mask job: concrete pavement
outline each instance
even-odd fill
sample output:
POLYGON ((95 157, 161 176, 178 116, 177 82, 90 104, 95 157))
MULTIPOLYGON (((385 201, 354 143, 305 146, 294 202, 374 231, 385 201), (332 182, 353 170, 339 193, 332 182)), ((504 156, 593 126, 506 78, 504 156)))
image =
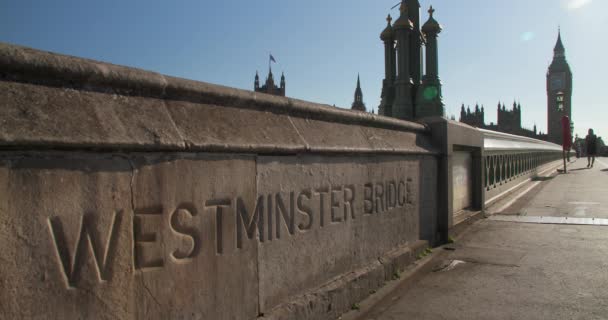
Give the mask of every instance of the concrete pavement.
POLYGON ((433 260, 433 270, 400 287, 370 307, 361 309, 355 316, 349 315, 353 319, 385 320, 394 319, 608 319, 608 226, 568 224, 566 217, 589 218, 608 218, 608 159, 600 158, 593 169, 586 169, 587 159, 581 159, 571 164, 569 174, 537 179, 542 182, 522 196, 516 192, 493 207, 500 208, 506 203, 513 203, 502 212, 494 212, 500 217, 510 217, 515 221, 500 221, 490 218, 477 221, 452 245, 436 250, 437 258, 433 260), (559 224, 528 223, 514 220, 522 217, 559 217, 565 222, 559 224))
MULTIPOLYGON (((551 183, 542 183, 519 199, 507 209, 495 213, 507 215, 561 217, 596 218, 608 218, 608 158, 597 158, 593 168, 587 168, 587 160, 582 158, 570 164, 568 174, 560 174, 537 180, 551 181, 551 183)), ((501 206, 494 206, 490 211, 501 206)))

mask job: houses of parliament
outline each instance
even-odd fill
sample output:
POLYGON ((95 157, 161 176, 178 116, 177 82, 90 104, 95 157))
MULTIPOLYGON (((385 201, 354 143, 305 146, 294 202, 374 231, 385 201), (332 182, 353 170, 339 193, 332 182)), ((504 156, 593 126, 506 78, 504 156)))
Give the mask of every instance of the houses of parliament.
POLYGON ((553 59, 548 69, 546 77, 547 103, 547 126, 548 130, 546 134, 538 132, 535 125, 532 130, 521 127, 521 116, 522 108, 519 103, 514 102, 512 109, 507 109, 504 104, 498 103, 497 112, 497 124, 492 123, 488 125, 485 122, 485 111, 483 106, 476 105, 474 111, 468 107, 465 109, 464 103, 461 107, 460 116, 460 121, 476 127, 544 140, 558 144, 562 144, 562 133, 561 120, 563 116, 568 116, 573 127, 572 116, 572 91, 573 75, 565 55, 565 49, 561 37, 561 32, 558 31, 558 37, 554 49, 553 59))
MULTIPOLYGON (((384 78, 382 84, 381 101, 378 107, 378 114, 410 121, 417 121, 427 117, 446 116, 442 98, 442 84, 439 77, 438 48, 438 37, 443 27, 432 17, 435 11, 432 6, 428 11, 429 15, 427 21, 421 25, 420 4, 418 0, 402 0, 399 9, 401 15, 394 21, 388 14, 386 27, 380 34, 380 39, 384 45, 384 78)), ((473 110, 463 104, 460 111, 460 121, 475 127, 539 139, 561 144, 562 135, 561 118, 567 115, 572 121, 572 73, 565 55, 565 50, 559 30, 554 50, 553 59, 546 74, 547 114, 547 133, 537 132, 536 124, 533 129, 522 128, 522 105, 515 101, 511 107, 507 107, 502 101, 497 104, 497 122, 486 123, 484 106, 476 105, 473 110)), ((259 75, 255 74, 254 91, 281 96, 285 96, 285 76, 282 74, 279 86, 275 84, 271 68, 264 84, 260 85, 259 75)), ((359 77, 357 83, 351 110, 366 111, 359 77)))

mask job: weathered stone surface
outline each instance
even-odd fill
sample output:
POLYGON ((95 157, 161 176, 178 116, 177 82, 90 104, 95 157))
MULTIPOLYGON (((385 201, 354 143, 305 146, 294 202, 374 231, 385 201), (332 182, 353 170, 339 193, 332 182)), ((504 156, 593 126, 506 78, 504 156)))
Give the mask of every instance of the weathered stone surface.
POLYGON ((23 146, 31 146, 47 148, 59 147, 121 149, 157 148, 158 150, 183 148, 184 144, 177 129, 173 123, 162 100, 78 90, 12 82, 0 81, 0 146, 18 147, 23 146))
POLYGON ((330 157, 302 156, 298 157, 261 157, 258 161, 258 195, 265 197, 275 219, 267 227, 267 234, 259 249, 260 295, 262 312, 266 312, 289 297, 320 285, 338 275, 366 265, 391 250, 418 240, 419 233, 418 216, 421 174, 419 165, 420 157, 330 157))
POLYGON ((419 220, 420 232, 419 238, 428 241, 432 247, 438 238, 438 216, 439 202, 443 201, 438 191, 439 166, 436 157, 424 156, 420 162, 420 172, 421 172, 419 202, 420 222, 419 220))
POLYGON ((112 156, 15 156, 4 159, 0 168, 0 237, 3 244, 3 257, 0 261, 0 294, 3 315, 11 319, 181 319, 254 319, 258 313, 257 242, 246 238, 237 246, 236 201, 241 201, 248 206, 255 202, 255 161, 250 156, 138 156, 131 159, 112 156), (218 204, 223 206, 221 221, 218 221, 218 204))
POLYGON ((437 153, 437 149, 431 143, 431 137, 419 134, 413 134, 410 132, 390 130, 386 128, 381 128, 365 126, 360 128, 376 152, 398 151, 403 149, 404 153, 424 154, 428 154, 428 150, 437 153))
POLYGON ((50 87, 34 84, 0 81, 0 101, 5 101, 0 109, 0 146, 16 147, 23 146, 49 148, 75 148, 82 149, 180 151, 187 150, 291 153, 308 151, 337 153, 366 152, 427 154, 434 151, 428 138, 414 132, 399 131, 297 117, 268 111, 196 103, 180 100, 169 100, 91 91, 50 87))
POLYGON ((454 213, 472 206, 473 196, 472 154, 470 152, 460 151, 455 151, 452 156, 452 178, 453 200, 452 205, 454 213))
POLYGON ((178 151, 245 152, 292 154, 300 152, 324 152, 341 153, 374 151, 394 154, 433 153, 427 128, 420 124, 327 106, 285 97, 279 97, 189 80, 166 76, 151 72, 0 43, 0 147, 94 150, 128 151, 178 151))
POLYGON ((270 112, 213 105, 204 105, 181 101, 168 101, 167 106, 172 118, 190 149, 204 149, 209 148, 219 150, 239 149, 244 151, 261 150, 268 152, 279 150, 305 150, 305 144, 292 126, 288 116, 274 114, 270 112))
POLYGON ((364 136, 360 126, 337 123, 333 123, 303 118, 290 117, 290 120, 295 129, 301 136, 303 140, 310 149, 317 150, 327 149, 332 146, 346 150, 372 150, 373 148, 368 139, 364 136))
POLYGON ((3 157, 0 184, 4 190, 0 194, 0 240, 3 252, 0 261, 0 284, 1 314, 8 319, 70 319, 87 318, 104 319, 127 318, 135 312, 131 291, 133 283, 131 258, 132 244, 129 230, 131 222, 130 167, 127 161, 109 156, 92 158, 75 155, 68 157, 3 157))
POLYGON ((243 203, 251 213, 255 198, 255 162, 253 157, 241 156, 198 156, 191 155, 169 156, 160 155, 156 157, 146 156, 135 161, 135 176, 133 182, 134 220, 133 230, 134 244, 134 274, 137 310, 146 313, 138 318, 174 319, 185 318, 214 319, 251 319, 258 315, 257 241, 249 238, 238 223, 237 203, 243 203), (237 242, 237 233, 241 233, 243 241, 237 242))
POLYGON ((401 272, 413 263, 418 255, 428 249, 428 243, 424 241, 418 241, 410 245, 396 249, 380 257, 364 267, 335 278, 322 286, 297 297, 289 299, 287 303, 282 304, 272 310, 272 312, 259 319, 264 320, 322 319, 337 319, 346 312, 352 309, 353 304, 362 300, 371 292, 383 286, 388 281, 394 279, 395 272, 401 272))
MULTIPOLYGON (((368 267, 389 252, 415 244, 419 238, 419 211, 422 194, 433 190, 420 190, 424 180, 434 177, 432 170, 420 170, 421 165, 433 158, 391 156, 358 158, 313 156, 261 157, 234 155, 159 154, 95 155, 69 153, 19 154, 3 155, 0 170, 0 235, 5 253, 0 265, 3 271, 0 280, 3 313, 13 318, 96 319, 158 319, 177 318, 254 319, 260 312, 272 315, 272 309, 322 285, 330 297, 329 304, 336 311, 363 297, 365 288, 377 288, 385 276, 406 263, 396 259, 411 259, 411 253, 388 258, 381 269, 368 267), (358 269, 365 283, 347 279, 328 283, 358 269)), ((320 311, 308 310, 314 316, 320 311)))

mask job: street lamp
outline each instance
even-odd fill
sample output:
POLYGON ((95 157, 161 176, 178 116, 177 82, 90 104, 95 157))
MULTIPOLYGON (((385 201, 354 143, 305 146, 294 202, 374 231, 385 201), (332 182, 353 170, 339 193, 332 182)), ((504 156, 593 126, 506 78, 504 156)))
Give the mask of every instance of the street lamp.
MULTIPOLYGON (((574 127, 573 121, 570 121, 570 148, 572 147, 572 135, 574 127)), ((569 163, 570 161, 570 151, 571 149, 568 150, 566 151, 567 155, 567 159, 569 163)), ((575 146, 574 146, 575 148, 577 147, 575 146)))

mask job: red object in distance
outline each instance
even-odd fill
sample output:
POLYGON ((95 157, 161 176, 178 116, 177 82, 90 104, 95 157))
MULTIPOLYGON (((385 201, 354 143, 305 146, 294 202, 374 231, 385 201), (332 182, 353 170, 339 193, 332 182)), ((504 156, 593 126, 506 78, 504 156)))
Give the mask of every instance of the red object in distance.
POLYGON ((568 151, 571 149, 572 139, 570 128, 570 121, 568 116, 563 116, 561 120, 562 124, 562 142, 563 150, 568 151))

